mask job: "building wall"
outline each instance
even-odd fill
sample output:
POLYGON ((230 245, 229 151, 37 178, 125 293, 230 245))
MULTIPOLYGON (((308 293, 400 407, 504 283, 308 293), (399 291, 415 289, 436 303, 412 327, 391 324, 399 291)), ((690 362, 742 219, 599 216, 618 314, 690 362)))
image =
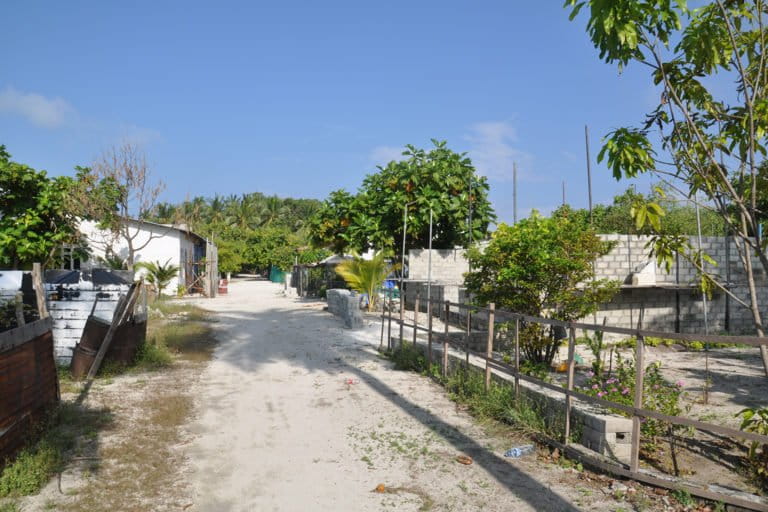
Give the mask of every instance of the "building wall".
MULTIPOLYGON (((186 235, 178 229, 141 223, 141 227, 132 227, 130 233, 138 233, 133 244, 137 248, 143 245, 152 237, 151 241, 143 248, 136 252, 135 262, 159 262, 163 264, 169 263, 181 267, 182 244, 181 239, 186 235)), ((122 237, 114 238, 109 232, 99 229, 93 222, 85 221, 80 224, 80 231, 86 236, 89 241, 93 256, 89 261, 83 264, 83 268, 101 267, 97 258, 103 258, 108 247, 121 258, 127 258, 129 252, 127 243, 122 237)), ((174 293, 180 281, 178 275, 170 283, 166 289, 166 293, 174 293)), ((137 270, 137 277, 142 274, 145 270, 137 270)))
MULTIPOLYGON (((610 303, 604 304, 596 315, 582 320, 589 323, 595 321, 619 327, 636 327, 641 309, 644 309, 643 326, 650 329, 687 332, 704 332, 704 301, 697 287, 695 267, 680 258, 668 272, 664 267, 655 269, 655 283, 660 286, 634 287, 625 286, 610 303)), ((595 262, 597 278, 615 279, 626 285, 631 284, 631 273, 648 262, 646 244, 651 238, 647 236, 621 235, 601 235, 601 239, 615 244, 610 253, 595 262)), ((463 274, 469 270, 464 250, 432 251, 432 297, 448 300, 464 299, 463 274)), ((745 276, 734 240, 723 237, 702 237, 702 250, 714 259, 718 265, 708 267, 709 271, 719 276, 721 282, 730 281, 730 289, 740 298, 748 303, 748 290, 745 276)), ((747 334, 754 331, 751 312, 728 297, 721 291, 715 291, 713 297, 707 301, 707 314, 710 333, 729 332, 736 334, 747 334)), ((427 281, 428 250, 411 250, 409 254, 409 280, 427 281)), ((760 304, 765 305, 764 315, 768 313, 768 281, 757 258, 753 258, 760 304)), ((411 302, 416 288, 421 288, 423 298, 425 285, 413 283, 406 291, 407 300, 411 302)), ((690 237, 691 245, 698 247, 698 237, 690 237)))

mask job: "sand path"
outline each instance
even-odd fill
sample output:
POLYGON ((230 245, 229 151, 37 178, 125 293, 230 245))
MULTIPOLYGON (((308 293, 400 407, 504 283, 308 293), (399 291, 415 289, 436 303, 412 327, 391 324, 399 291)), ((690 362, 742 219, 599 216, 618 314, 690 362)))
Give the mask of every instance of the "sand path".
POLYGON ((361 331, 348 331, 319 304, 283 297, 278 286, 262 281, 241 281, 231 284, 229 295, 200 304, 216 313, 216 331, 221 343, 201 379, 197 393, 197 416, 188 427, 195 438, 186 451, 190 465, 189 476, 194 492, 192 511, 262 511, 489 510, 612 510, 615 504, 610 497, 577 488, 574 475, 556 466, 546 467, 535 457, 510 461, 501 455, 515 441, 487 435, 465 412, 458 410, 440 387, 415 373, 394 371, 377 353, 379 326, 373 323, 361 331), (468 454, 476 461, 468 467, 455 462, 458 454, 468 454), (390 492, 372 492, 382 482, 390 492))

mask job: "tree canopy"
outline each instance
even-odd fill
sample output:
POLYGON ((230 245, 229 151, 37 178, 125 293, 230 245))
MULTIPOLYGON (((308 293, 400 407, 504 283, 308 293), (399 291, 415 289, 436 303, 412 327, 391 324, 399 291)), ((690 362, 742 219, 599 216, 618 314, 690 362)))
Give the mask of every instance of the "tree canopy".
POLYGON ((284 270, 291 268, 295 261, 306 263, 316 262, 328 255, 327 251, 310 248, 307 221, 320 206, 320 201, 311 199, 280 198, 255 192, 224 197, 217 195, 211 198, 196 197, 178 204, 160 203, 144 216, 149 220, 164 223, 186 223, 190 229, 201 235, 209 237, 218 245, 219 269, 223 272, 238 272, 242 270, 264 271, 274 264, 284 270))
POLYGON ((63 244, 73 244, 79 241, 77 229, 78 218, 89 217, 76 199, 81 193, 103 198, 107 205, 111 196, 109 192, 110 186, 93 178, 88 169, 78 167, 76 177, 49 177, 45 171, 38 171, 24 164, 14 162, 4 146, 0 145, 0 266, 15 268, 28 267, 34 262, 48 263, 55 257, 57 249, 63 244))
POLYGON ((348 250, 364 251, 370 248, 383 249, 396 249, 402 242, 405 206, 408 205, 407 231, 407 245, 411 247, 427 247, 429 240, 429 216, 431 207, 433 214, 433 248, 448 248, 468 244, 470 238, 469 217, 471 208, 472 241, 487 237, 489 226, 496 218, 488 198, 489 187, 486 178, 476 174, 470 159, 447 148, 446 142, 433 140, 433 148, 428 151, 408 144, 402 154, 405 158, 399 161, 392 161, 375 173, 366 176, 357 194, 353 195, 342 189, 331 193, 311 221, 311 236, 315 246, 328 247, 337 252, 348 250))

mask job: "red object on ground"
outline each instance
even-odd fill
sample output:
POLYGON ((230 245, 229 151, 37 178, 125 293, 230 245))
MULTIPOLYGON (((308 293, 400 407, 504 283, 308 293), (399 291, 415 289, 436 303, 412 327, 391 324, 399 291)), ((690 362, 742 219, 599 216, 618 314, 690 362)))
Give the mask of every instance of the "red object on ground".
POLYGON ((227 294, 228 290, 228 280, 226 279, 220 279, 218 289, 218 293, 221 294, 227 294))

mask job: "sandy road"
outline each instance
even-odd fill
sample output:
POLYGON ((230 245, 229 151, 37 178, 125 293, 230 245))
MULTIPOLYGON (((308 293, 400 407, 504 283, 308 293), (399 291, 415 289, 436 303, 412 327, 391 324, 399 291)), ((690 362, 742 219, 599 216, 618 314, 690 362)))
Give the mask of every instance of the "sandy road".
POLYGON ((535 457, 511 461, 500 456, 512 441, 488 437, 463 411, 458 411, 439 386, 413 373, 396 371, 377 355, 378 326, 374 324, 362 331, 348 331, 319 304, 281 297, 277 285, 258 281, 240 281, 230 285, 230 295, 200 304, 216 313, 216 331, 221 343, 198 385, 196 417, 188 428, 195 438, 186 451, 194 494, 192 511, 257 511, 490 510, 613 510, 612 498, 574 489, 574 476, 555 466, 546 469, 535 457), (455 458, 464 452, 476 460, 470 467, 458 464, 455 458), (372 492, 382 482, 391 492, 372 492))

